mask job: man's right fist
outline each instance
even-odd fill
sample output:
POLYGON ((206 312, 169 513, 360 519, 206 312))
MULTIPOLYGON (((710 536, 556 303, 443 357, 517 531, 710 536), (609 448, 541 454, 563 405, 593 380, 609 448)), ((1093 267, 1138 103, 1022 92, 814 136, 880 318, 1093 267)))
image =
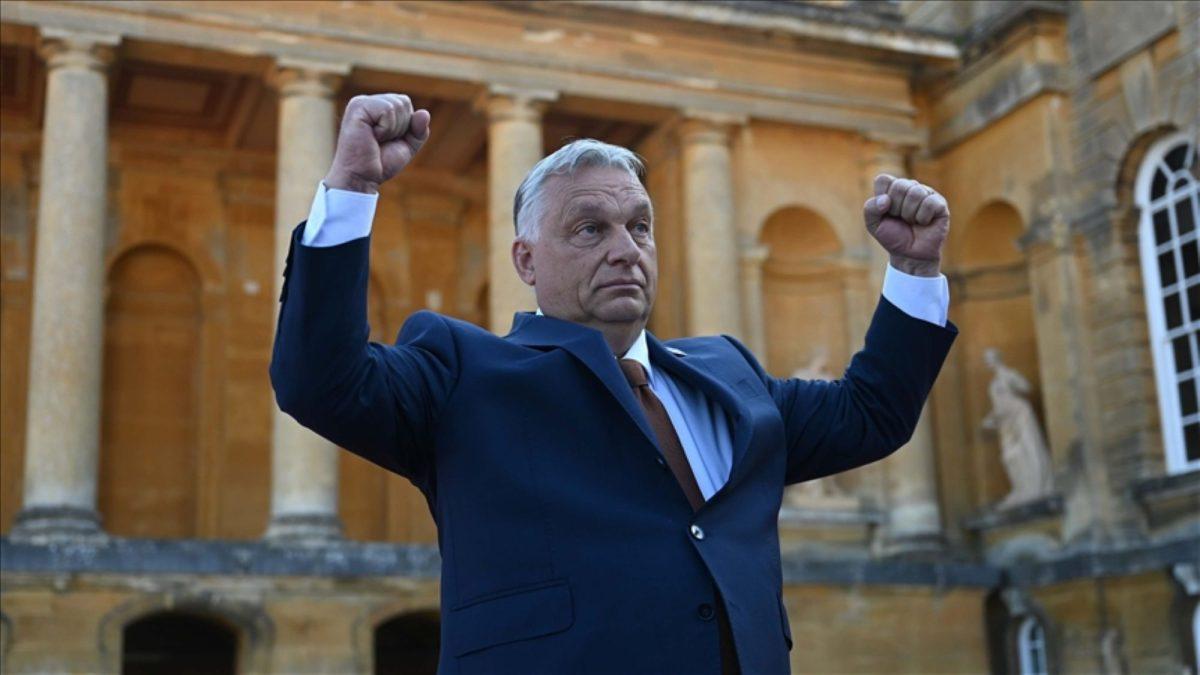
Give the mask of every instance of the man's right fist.
POLYGON ((368 193, 376 193, 380 185, 394 176, 410 163, 430 134, 430 113, 423 109, 414 111, 410 98, 406 95, 390 93, 354 97, 349 102, 342 120, 332 165, 324 179, 325 187, 368 193))

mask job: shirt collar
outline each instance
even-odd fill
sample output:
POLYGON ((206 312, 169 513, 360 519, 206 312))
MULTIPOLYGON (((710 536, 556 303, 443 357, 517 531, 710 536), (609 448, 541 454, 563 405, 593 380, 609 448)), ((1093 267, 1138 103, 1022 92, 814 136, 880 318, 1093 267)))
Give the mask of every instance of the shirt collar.
MULTIPOLYGON (((646 371, 647 378, 651 377, 652 369, 650 363, 648 348, 645 328, 639 332, 638 336, 632 346, 619 358, 626 359, 631 359, 637 361, 646 371)), ((536 316, 545 316, 539 307, 536 311, 536 316)))

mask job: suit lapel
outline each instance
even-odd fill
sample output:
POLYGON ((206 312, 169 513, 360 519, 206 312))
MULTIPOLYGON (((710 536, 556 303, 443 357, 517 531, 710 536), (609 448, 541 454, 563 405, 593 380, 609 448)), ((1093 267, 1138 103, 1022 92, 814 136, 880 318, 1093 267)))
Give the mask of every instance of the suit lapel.
POLYGON ((573 323, 527 312, 515 314, 512 332, 504 339, 526 346, 541 348, 560 348, 566 350, 591 371, 617 400, 652 445, 657 449, 657 442, 643 411, 633 395, 632 389, 621 372, 616 359, 599 331, 573 323))
POLYGON ((707 399, 715 402, 725 411, 733 439, 733 447, 730 476, 726 486, 731 483, 750 446, 753 433, 753 425, 749 423, 749 412, 732 389, 712 374, 698 356, 689 356, 678 350, 666 346, 651 334, 647 332, 647 340, 652 366, 661 367, 675 377, 702 392, 707 399))

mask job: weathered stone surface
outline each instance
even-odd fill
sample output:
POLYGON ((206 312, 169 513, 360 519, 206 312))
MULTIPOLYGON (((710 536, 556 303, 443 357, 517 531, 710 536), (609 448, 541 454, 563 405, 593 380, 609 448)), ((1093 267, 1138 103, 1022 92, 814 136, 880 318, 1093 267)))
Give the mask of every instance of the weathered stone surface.
MULTIPOLYGON (((424 496, 402 479, 328 447, 303 462, 272 424, 273 400, 266 380, 283 236, 304 216, 331 149, 333 120, 350 94, 400 89, 434 110, 432 151, 382 193, 373 234, 368 310, 372 339, 389 342, 412 310, 427 307, 504 332, 526 289, 510 288, 511 194, 528 166, 567 136, 593 136, 632 146, 648 159, 662 277, 652 328, 661 338, 715 330, 742 335, 773 375, 786 375, 824 348, 836 372, 858 347, 881 283, 884 259, 860 224, 875 173, 912 174, 947 196, 954 220, 943 267, 951 282, 951 318, 961 330, 913 444, 891 460, 837 477, 863 510, 781 520, 783 603, 791 619, 796 672, 982 672, 989 664, 982 615, 998 590, 1021 590, 1045 622, 1060 672, 1091 673, 1114 642, 1130 672, 1180 672, 1174 589, 1164 572, 1200 546, 1194 485, 1165 470, 1131 186, 1148 146, 1170 130, 1196 128, 1200 3, 907 3, 871 6, 703 2, 688 4, 456 3, 224 3, 33 3, 5 3, 0 198, 0 530, 9 530, 31 481, 81 502, 91 498, 32 449, 47 446, 24 428, 47 370, 30 366, 39 280, 83 289, 50 316, 67 330, 95 324, 73 356, 103 355, 103 379, 80 417, 62 406, 52 437, 100 419, 96 466, 70 464, 83 483, 98 484, 99 515, 118 537, 46 545, 0 538, 0 651, 4 672, 119 672, 121 630, 137 617, 173 607, 232 624, 245 647, 242 672, 370 672, 373 629, 388 617, 437 609, 438 533, 424 496), (1029 399, 1046 430, 1061 499, 1026 510, 987 511, 1008 489, 996 439, 978 428, 987 406, 982 350, 993 345, 1031 382, 1029 399), (36 25, 122 35, 105 124, 100 117, 42 126, 59 97, 35 65, 36 25), (42 258, 56 245, 36 223, 58 221, 94 228, 86 265, 42 258), (281 524, 332 529, 340 515, 349 541, 303 546, 259 541, 273 513, 281 524), (883 559, 885 533, 943 535, 947 547, 929 560, 883 559), (263 75, 283 60, 290 69, 325 71, 272 89, 263 75), (61 183, 82 180, 101 191, 63 200, 61 183), (66 145, 53 139, 86 127, 88 138, 66 145), (161 425, 129 421, 169 410, 161 425)), ((73 97, 96 94, 97 71, 88 69, 73 97)), ((26 515, 70 515, 86 525, 94 511, 51 509, 26 515)), ((82 445, 62 442, 52 453, 75 459, 82 445)))

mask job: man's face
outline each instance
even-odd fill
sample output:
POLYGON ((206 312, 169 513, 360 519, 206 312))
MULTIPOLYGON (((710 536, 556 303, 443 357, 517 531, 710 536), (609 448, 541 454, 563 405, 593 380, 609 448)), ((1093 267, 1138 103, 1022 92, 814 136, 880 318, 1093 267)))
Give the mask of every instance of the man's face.
MULTIPOLYGON (((653 236, 653 213, 648 194, 638 180, 626 170, 613 167, 589 167, 578 170, 574 176, 554 175, 544 185, 544 207, 538 240, 530 246, 527 270, 518 261, 518 270, 525 282, 534 285, 539 306, 546 315, 598 328, 613 324, 646 324, 656 294, 657 276, 656 251, 653 236)), ((521 257, 520 242, 515 252, 521 257)))

